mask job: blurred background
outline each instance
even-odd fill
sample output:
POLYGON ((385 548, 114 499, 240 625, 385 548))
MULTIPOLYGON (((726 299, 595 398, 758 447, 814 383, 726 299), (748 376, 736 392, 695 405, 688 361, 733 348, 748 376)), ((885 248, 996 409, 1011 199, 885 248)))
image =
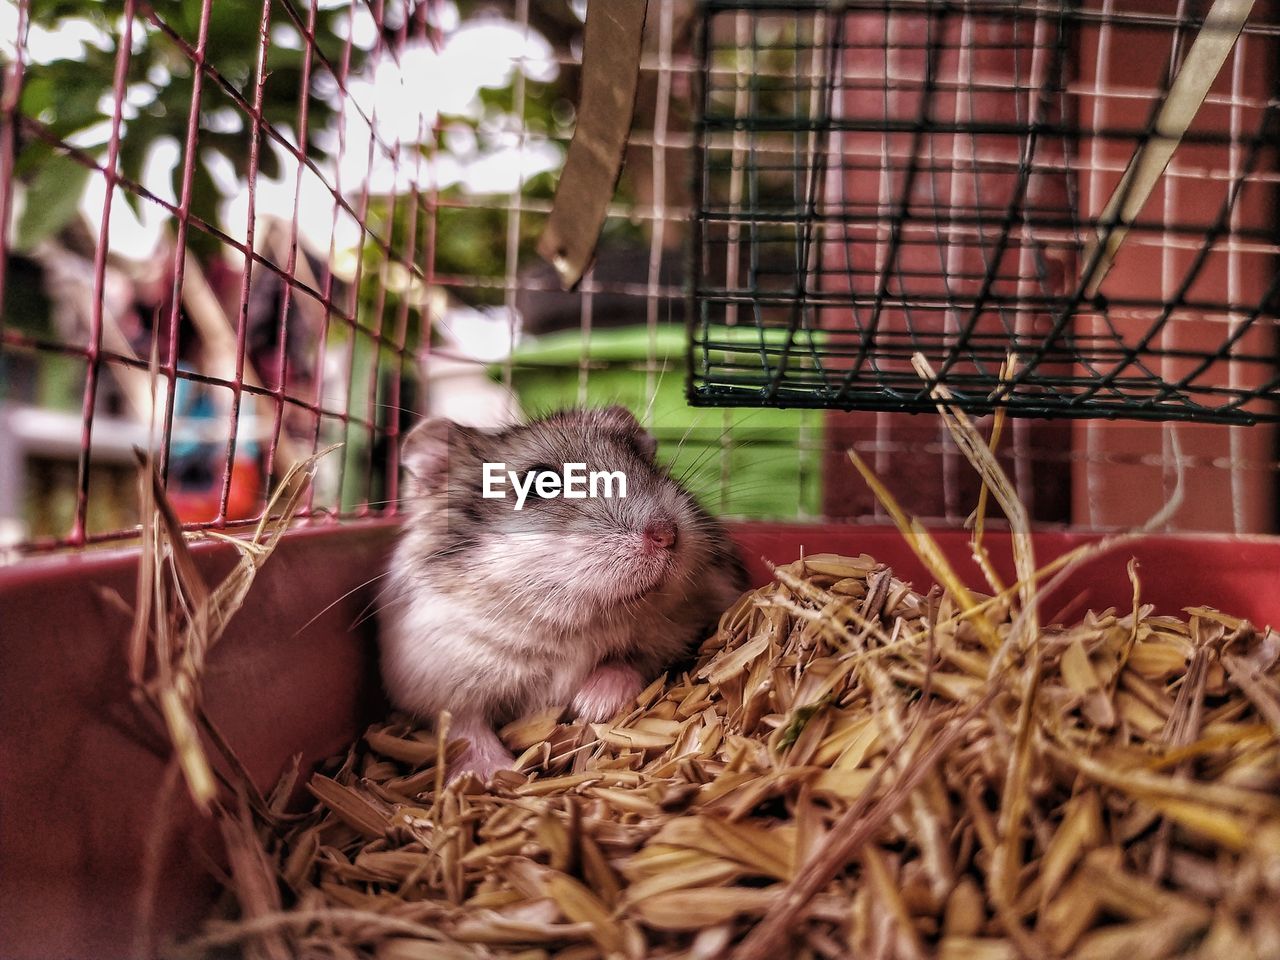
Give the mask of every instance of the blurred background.
POLYGON ((553 271, 533 253, 574 125, 585 3, 548 0, 508 3, 269 2, 259 7, 191 0, 155 6, 116 2, 4 3, 0 20, 14 140, 0 361, 0 534, 10 546, 77 544, 124 534, 136 522, 132 448, 156 447, 181 517, 191 525, 227 526, 258 515, 271 477, 331 441, 346 444, 321 470, 312 510, 341 516, 379 514, 388 508, 389 439, 422 414, 485 425, 576 403, 627 402, 663 437, 665 453, 714 508, 750 517, 816 514, 818 450, 794 446, 817 414, 693 411, 684 404, 684 283, 690 191, 692 3, 652 4, 634 135, 594 267, 575 294, 561 292, 553 271))
MULTIPOLYGON (((362 518, 395 511, 396 438, 423 414, 490 426, 569 404, 625 402, 659 435, 662 455, 715 513, 744 518, 883 523, 879 508, 849 468, 844 450, 859 449, 914 514, 951 526, 965 522, 979 489, 938 420, 889 412, 691 408, 685 400, 688 275, 737 275, 737 254, 692 258, 690 227, 706 198, 730 197, 746 154, 760 158, 751 203, 803 201, 795 160, 768 167, 769 141, 698 129, 696 95, 705 88, 769 111, 769 76, 820 83, 813 11, 705 14, 692 0, 650 0, 633 134, 594 265, 576 292, 566 293, 534 251, 575 124, 585 0, 265 0, 260 4, 204 0, 0 0, 0 51, 5 79, 0 157, 5 235, 0 279, 0 545, 11 557, 46 548, 111 541, 131 534, 136 518, 133 448, 154 449, 183 522, 232 530, 259 515, 271 484, 298 460, 335 441, 345 447, 324 461, 312 494, 312 516, 362 518)), ((1020 420, 1009 429, 1001 455, 1038 522, 1108 530, 1143 522, 1170 494, 1180 470, 1190 494, 1172 529, 1273 533, 1278 492, 1273 427, 1020 420)), ((1146 110, 1141 88, 1164 76, 1194 34, 1196 11, 1187 9, 1132 44, 1082 44, 1091 59, 1072 63, 1072 95, 1146 110)), ((1272 98, 1274 34, 1265 15, 1240 40, 1222 76, 1221 115, 1243 116, 1272 98)), ((1274 154, 1249 179, 1259 190, 1234 228, 1258 249, 1231 281, 1249 293, 1274 277, 1274 200, 1274 154)), ((1174 159, 1161 202, 1179 210, 1199 183, 1238 180, 1238 157, 1226 149, 1174 159)), ((878 165, 827 179, 886 212, 894 199, 880 187, 879 147, 850 136, 839 150, 878 165)), ((1100 208, 1126 157, 1094 158, 1093 191, 1068 189, 1062 202, 1100 208)), ((983 182, 976 156, 967 176, 979 214, 1002 215, 1004 204, 983 182)), ((870 66, 881 108, 895 70, 912 71, 909 54, 870 66)), ((1138 290, 1159 262, 1135 257, 1112 283, 1138 290)), ((990 240, 950 241, 956 272, 990 240)), ((867 48, 888 50, 890 14, 879 12, 867 48)), ((954 51, 983 47, 963 27, 957 16, 954 51)), ((860 73, 851 60, 843 103, 852 110, 860 73)), ((987 49, 1015 50, 1021 41, 1015 35, 986 37, 987 49)), ((956 77, 982 74, 962 58, 943 62, 956 77)), ((933 203, 961 196, 953 161, 949 184, 933 203)), ((1162 285, 1176 284, 1178 265, 1165 263, 1162 285)))

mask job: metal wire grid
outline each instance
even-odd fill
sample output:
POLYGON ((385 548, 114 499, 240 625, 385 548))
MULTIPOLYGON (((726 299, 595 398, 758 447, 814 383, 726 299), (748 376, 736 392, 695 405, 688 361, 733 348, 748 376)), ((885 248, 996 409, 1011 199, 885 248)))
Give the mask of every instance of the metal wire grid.
MULTIPOLYGON (((87 523, 92 452, 104 371, 148 371, 152 362, 144 350, 112 349, 107 286, 112 198, 122 193, 163 211, 171 226, 171 287, 166 317, 155 316, 149 344, 161 378, 154 447, 161 475, 168 475, 175 438, 175 387, 182 381, 228 391, 223 458, 216 514, 188 528, 232 528, 253 522, 265 501, 265 488, 251 517, 229 515, 243 404, 248 397, 271 408, 263 458, 265 476, 280 475, 292 463, 330 441, 358 442, 363 455, 337 458, 335 490, 354 489, 345 509, 336 493, 331 503, 311 503, 310 510, 352 516, 377 514, 396 499, 396 440, 400 419, 379 411, 400 409, 400 391, 415 350, 408 338, 410 298, 388 301, 386 275, 393 264, 422 284, 429 284, 432 259, 419 252, 431 244, 435 209, 431 194, 417 190, 389 198, 390 210, 379 223, 369 216, 371 196, 368 180, 356 192, 322 170, 309 149, 309 90, 322 73, 340 91, 339 130, 354 111, 370 133, 366 143, 339 142, 337 170, 347 150, 381 151, 397 171, 429 161, 377 136, 376 116, 365 116, 347 89, 354 31, 349 29, 336 61, 325 53, 316 34, 317 2, 300 7, 291 0, 264 0, 260 7, 256 67, 247 85, 221 72, 218 52, 209 45, 209 29, 214 0, 202 0, 197 34, 188 37, 166 19, 165 10, 136 0, 125 1, 115 37, 115 73, 105 151, 91 151, 72 144, 21 108, 23 84, 40 73, 24 56, 31 2, 21 0, 17 54, 7 66, 0 147, 0 222, 9 223, 17 165, 28 145, 41 141, 105 181, 105 198, 92 259, 92 309, 87 340, 35 338, 9 324, 0 329, 0 343, 8 354, 60 355, 82 361, 84 382, 74 515, 66 535, 27 545, 27 549, 80 545, 131 536, 133 530, 90 530, 87 523), (165 40, 170 51, 193 65, 177 202, 170 202, 121 173, 119 161, 128 126, 124 118, 131 52, 140 31, 165 40), (195 232, 242 262, 234 327, 234 368, 219 375, 179 366, 181 319, 187 294, 208 287, 188 247, 195 232), (212 91, 223 106, 230 105, 248 127, 247 215, 240 236, 192 213, 199 140, 207 132, 212 91), (298 191, 307 172, 320 178, 328 189, 335 224, 344 219, 357 224, 361 235, 353 280, 338 284, 331 266, 336 240, 315 271, 300 264, 298 191), (254 199, 263 150, 266 146, 282 151, 296 167, 295 206, 283 257, 264 252, 255 241, 259 220, 254 199), (287 23, 304 44, 301 92, 292 124, 272 123, 263 114, 263 90, 269 81, 272 26, 287 23), (276 357, 263 377, 246 365, 247 320, 253 282, 265 274, 281 283, 276 357), (290 388, 290 321, 307 314, 319 316, 308 390, 290 388), (358 317, 356 297, 376 252, 377 291, 371 310, 358 317), (372 367, 363 404, 355 397, 357 342, 364 339, 372 367), (326 369, 327 345, 339 326, 350 345, 345 369, 326 369), (405 205, 408 228, 393 244, 391 233, 398 204, 405 205), (373 461, 378 449, 385 449, 385 463, 373 461), (280 463, 287 445, 290 462, 280 463)), ((378 33, 372 56, 393 55, 409 41, 431 42, 426 16, 379 2, 369 7, 378 33)), ((4 293, 8 231, 0 239, 0 299, 4 293)))
MULTIPOLYGON (((24 51, 31 0, 22 0, 16 57, 7 65, 1 197, 5 222, 11 222, 16 173, 32 143, 48 145, 104 184, 101 227, 92 243, 91 317, 84 330, 35 336, 11 322, 0 323, 0 358, 66 356, 84 371, 73 511, 64 533, 19 544, 23 552, 112 541, 132 536, 132 528, 94 520, 94 507, 110 495, 99 474, 104 445, 119 440, 103 388, 130 369, 146 378, 153 348, 160 361, 154 447, 162 474, 172 474, 175 448, 192 439, 169 384, 196 384, 227 395, 215 436, 220 445, 217 505, 189 529, 233 529, 255 521, 270 486, 254 488, 254 509, 235 503, 246 482, 236 471, 247 440, 241 406, 262 403, 262 473, 278 478, 289 464, 334 441, 347 443, 347 453, 331 455, 309 508, 313 516, 361 519, 396 511, 397 436, 431 401, 420 393, 450 389, 430 382, 435 363, 462 361, 438 335, 452 322, 440 300, 505 307, 510 344, 520 337, 520 296, 554 289, 554 279, 530 270, 533 243, 551 197, 530 191, 522 175, 508 194, 458 197, 428 186, 433 177, 407 177, 414 189, 390 196, 371 190, 369 179, 344 183, 345 157, 375 154, 391 166, 391 180, 440 162, 442 130, 408 131, 409 144, 381 135, 376 102, 352 95, 352 86, 380 56, 396 61, 408 44, 441 44, 428 3, 356 1, 348 9, 371 20, 378 39, 360 66, 351 28, 336 37, 317 31, 321 16, 333 3, 266 0, 256 9, 258 49, 252 76, 236 77, 223 68, 209 26, 228 0, 198 0, 199 20, 187 29, 173 10, 136 0, 124 3, 114 32, 115 76, 109 101, 100 105, 111 131, 100 151, 84 148, 23 107, 22 90, 42 70, 24 51), (194 66, 175 194, 169 201, 121 171, 120 154, 128 146, 130 58, 140 32, 194 66), (111 314, 111 264, 118 253, 108 222, 114 195, 162 212, 170 233, 168 296, 146 342, 121 350, 111 314), (216 114, 229 108, 240 118, 252 143, 239 226, 192 211, 201 176, 200 144, 216 135, 216 114), (225 370, 183 363, 191 291, 209 293, 208 260, 239 262, 234 307, 226 310, 233 351, 225 370), (266 151, 285 155, 285 169, 295 168, 294 204, 283 245, 262 242, 265 225, 254 195, 266 151), (298 31, 305 66, 291 119, 264 113, 263 92, 272 81, 272 38, 279 23, 298 31), (298 236, 303 177, 322 180, 334 215, 328 250, 310 259, 298 236), (253 363, 253 327, 246 319, 263 276, 280 283, 275 349, 266 370, 253 363), (499 240, 501 262, 479 270, 460 269, 442 253, 441 219, 453 235, 499 240), (314 92, 327 84, 336 95, 338 143, 330 148, 329 164, 312 148, 314 92), (339 227, 358 229, 357 261, 340 271, 339 227), (424 370, 428 381, 412 399, 401 395, 424 370)), ((695 64, 678 34, 687 25, 675 0, 652 3, 643 72, 649 101, 630 144, 648 159, 631 175, 641 196, 620 196, 610 208, 610 224, 644 232, 644 266, 635 277, 585 277, 578 300, 582 350, 573 368, 582 402, 601 365, 589 355, 595 326, 611 321, 594 308, 599 297, 632 304, 648 334, 640 415, 670 449, 686 446, 683 463, 711 478, 698 488, 713 507, 747 484, 731 475, 752 430, 710 411, 696 430, 666 422, 654 405, 660 390, 678 382, 678 361, 658 351, 658 340, 682 302, 682 278, 669 272, 689 210, 684 168, 692 143, 684 113, 695 64), (672 154, 682 165, 668 173, 672 154)), ((800 460, 800 473, 811 469, 815 440, 802 425, 792 438, 750 451, 750 459, 800 460)), ((509 91, 518 155, 525 151, 532 100, 523 69, 517 69, 509 91)), ((530 0, 517 0, 500 11, 527 35, 532 21, 530 0)), ((499 363, 501 380, 510 386, 521 365, 510 353, 499 363)), ((572 45, 553 54, 559 67, 573 69, 579 58, 572 45)), ((7 232, 0 260, 11 263, 7 232)))
POLYGON ((1134 150, 1153 136, 1156 108, 1203 21, 1202 5, 1183 3, 1174 10, 1120 9, 1117 3, 869 2, 706 2, 701 3, 703 72, 696 142, 705 157, 697 189, 690 398, 696 404, 803 406, 870 410, 931 411, 932 401, 909 357, 922 351, 962 406, 983 412, 1001 404, 1017 415, 1243 422, 1278 419, 1274 329, 1278 301, 1272 205, 1280 135, 1270 83, 1280 30, 1260 4, 1097 297, 1085 295, 1086 237, 1116 228, 1099 214, 1134 150), (1118 84, 1105 81, 1123 49, 1156 68, 1118 84), (1016 374, 1002 384, 999 370, 1009 351, 1019 360, 1016 374), (734 336, 731 328, 745 326, 778 335, 734 336), (1252 51, 1251 75, 1238 68, 1246 43, 1252 51))

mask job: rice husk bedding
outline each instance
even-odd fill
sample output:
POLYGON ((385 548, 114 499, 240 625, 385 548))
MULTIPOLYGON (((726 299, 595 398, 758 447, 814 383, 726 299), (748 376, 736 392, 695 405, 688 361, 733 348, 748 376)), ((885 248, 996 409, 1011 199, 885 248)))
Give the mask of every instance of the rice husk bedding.
POLYGON ((450 957, 927 957, 991 959, 1021 957, 1278 957, 1280 947, 1280 636, 1206 607, 1188 608, 1184 617, 1157 616, 1142 601, 1135 573, 1133 608, 1102 610, 1020 641, 1015 588, 989 597, 917 590, 868 556, 812 555, 777 569, 775 581, 746 595, 727 613, 688 671, 657 680, 614 722, 584 725, 550 713, 510 725, 501 736, 518 757, 518 771, 499 773, 489 790, 469 778, 444 789, 440 755, 453 756, 463 745, 400 718, 373 725, 343 759, 309 779, 313 810, 256 831, 245 815, 230 818, 234 889, 247 919, 210 923, 191 951, 234 942, 250 956, 356 956, 392 960, 450 957))

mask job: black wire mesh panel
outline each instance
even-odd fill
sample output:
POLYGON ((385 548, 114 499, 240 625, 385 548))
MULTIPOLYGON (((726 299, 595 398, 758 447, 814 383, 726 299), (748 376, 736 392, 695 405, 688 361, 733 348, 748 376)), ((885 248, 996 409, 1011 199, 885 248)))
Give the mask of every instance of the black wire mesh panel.
POLYGON ((1006 406, 1012 414, 1248 423, 1280 419, 1275 333, 1278 300, 1274 217, 1279 133, 1274 95, 1280 36, 1274 4, 1086 0, 1082 3, 915 2, 704 2, 698 6, 702 30, 694 236, 689 397, 695 405, 824 407, 854 410, 932 411, 929 387, 941 381, 968 410, 1006 406), (1125 169, 1172 155, 1149 191, 1125 169), (937 379, 924 380, 911 358, 923 353, 937 379), (1197 72, 1213 81, 1195 93, 1197 72))

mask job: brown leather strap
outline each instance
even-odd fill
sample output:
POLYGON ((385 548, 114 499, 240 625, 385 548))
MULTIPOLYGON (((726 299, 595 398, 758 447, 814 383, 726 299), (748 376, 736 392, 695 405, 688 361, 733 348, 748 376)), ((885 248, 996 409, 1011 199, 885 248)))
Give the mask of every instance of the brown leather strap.
POLYGON ((592 0, 586 18, 577 124, 556 191, 553 207, 538 244, 538 253, 554 267, 565 290, 577 285, 594 256, 596 245, 620 174, 633 115, 639 72, 647 0, 592 0))

